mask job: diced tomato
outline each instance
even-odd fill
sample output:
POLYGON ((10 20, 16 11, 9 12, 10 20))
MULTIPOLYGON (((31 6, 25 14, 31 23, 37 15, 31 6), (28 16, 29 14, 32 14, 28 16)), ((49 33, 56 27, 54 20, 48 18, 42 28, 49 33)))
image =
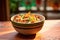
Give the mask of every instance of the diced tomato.
POLYGON ((35 16, 35 17, 40 19, 40 16, 36 15, 35 16))
POLYGON ((31 21, 31 23, 34 23, 34 21, 31 21))
POLYGON ((21 16, 18 16, 18 15, 14 17, 13 21, 20 22, 21 18, 21 16))

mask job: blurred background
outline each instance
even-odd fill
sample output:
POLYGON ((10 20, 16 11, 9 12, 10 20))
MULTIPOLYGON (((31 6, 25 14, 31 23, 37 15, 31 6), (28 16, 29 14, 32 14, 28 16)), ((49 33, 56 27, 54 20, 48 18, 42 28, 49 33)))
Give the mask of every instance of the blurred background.
POLYGON ((45 16, 47 20, 48 19, 60 19, 60 0, 10 0, 10 7, 11 15, 14 14, 19 13, 17 12, 23 13, 21 12, 26 12, 30 11, 34 13, 39 13, 45 16))
POLYGON ((0 20, 6 20, 8 19, 8 21, 10 17, 15 14, 20 13, 25 13, 31 11, 33 13, 37 13, 41 14, 45 16, 46 20, 50 20, 55 19, 53 20, 60 19, 60 0, 1 0, 0 2, 1 4, 0 8, 0 12, 1 16, 0 14, 0 20), (2 9, 2 10, 1 11, 1 9, 2 9), (4 18, 5 19, 3 19, 3 18, 4 18))

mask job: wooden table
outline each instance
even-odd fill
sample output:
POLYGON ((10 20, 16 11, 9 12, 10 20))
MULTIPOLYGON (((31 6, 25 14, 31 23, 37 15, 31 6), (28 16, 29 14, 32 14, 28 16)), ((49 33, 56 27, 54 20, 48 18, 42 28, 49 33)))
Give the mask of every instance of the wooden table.
POLYGON ((29 35, 25 36, 27 35, 22 35, 15 31, 13 27, 12 26, 11 22, 10 21, 0 22, 0 40, 60 40, 60 20, 46 20, 42 29, 35 35, 31 35, 27 36, 29 35))

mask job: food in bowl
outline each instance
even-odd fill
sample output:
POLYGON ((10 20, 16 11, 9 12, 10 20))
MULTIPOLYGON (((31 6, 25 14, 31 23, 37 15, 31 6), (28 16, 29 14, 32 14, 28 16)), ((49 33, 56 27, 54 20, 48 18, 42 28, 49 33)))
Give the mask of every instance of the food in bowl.
POLYGON ((11 17, 11 21, 13 26, 15 30, 21 34, 26 35, 36 34, 37 32, 41 30, 44 23, 45 17, 39 14, 36 14, 28 12, 29 13, 21 14, 17 14, 11 17))
POLYGON ((16 15, 13 19, 14 22, 25 24, 30 24, 40 22, 41 20, 40 16, 35 14, 32 14, 29 12, 25 14, 20 14, 16 15))

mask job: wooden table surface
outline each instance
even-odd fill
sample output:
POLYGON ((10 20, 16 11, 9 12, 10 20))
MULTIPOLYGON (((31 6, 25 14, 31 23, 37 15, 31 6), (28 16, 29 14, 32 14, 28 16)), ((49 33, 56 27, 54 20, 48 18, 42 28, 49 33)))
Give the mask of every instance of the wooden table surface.
POLYGON ((35 35, 31 35, 27 36, 29 35, 25 36, 27 35, 22 35, 15 31, 10 21, 0 22, 0 40, 60 40, 60 20, 46 20, 42 29, 35 35))

